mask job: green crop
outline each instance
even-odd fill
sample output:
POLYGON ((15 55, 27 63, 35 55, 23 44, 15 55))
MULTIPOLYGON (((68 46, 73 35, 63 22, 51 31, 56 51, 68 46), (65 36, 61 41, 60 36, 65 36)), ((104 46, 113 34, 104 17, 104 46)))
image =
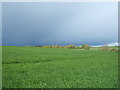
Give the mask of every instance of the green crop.
POLYGON ((48 48, 28 47, 7 46, 3 46, 3 50, 2 71, 2 87, 5 88, 117 88, 118 86, 118 52, 101 51, 93 49, 87 50, 75 49, 55 48, 48 48))

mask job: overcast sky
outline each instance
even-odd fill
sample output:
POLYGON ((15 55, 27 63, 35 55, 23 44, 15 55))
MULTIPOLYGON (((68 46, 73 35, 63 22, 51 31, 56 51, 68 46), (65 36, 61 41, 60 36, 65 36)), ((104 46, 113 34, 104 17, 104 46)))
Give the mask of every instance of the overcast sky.
POLYGON ((115 42, 117 42, 118 36, 118 9, 117 2, 115 3, 111 2, 111 3, 102 2, 104 3, 96 2, 86 3, 78 2, 72 3, 74 2, 65 2, 61 3, 57 2, 46 2, 48 3, 38 2, 35 3, 31 2, 23 2, 19 3, 11 2, 5 2, 7 3, 3 3, 2 12, 3 18, 3 45, 7 45, 7 46, 11 45, 15 46, 36 45, 53 45, 51 44, 58 45, 65 45, 72 44, 79 45, 84 44, 97 45, 110 43, 115 42))

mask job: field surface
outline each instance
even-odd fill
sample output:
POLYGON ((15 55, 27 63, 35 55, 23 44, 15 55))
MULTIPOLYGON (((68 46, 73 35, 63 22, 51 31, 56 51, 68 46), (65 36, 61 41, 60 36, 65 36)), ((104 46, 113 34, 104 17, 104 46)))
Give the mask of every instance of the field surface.
POLYGON ((95 49, 87 50, 74 49, 56 48, 48 48, 28 47, 7 46, 3 46, 3 51, 2 70, 2 87, 5 88, 116 88, 118 83, 118 53, 116 52, 103 51, 99 51, 95 49))

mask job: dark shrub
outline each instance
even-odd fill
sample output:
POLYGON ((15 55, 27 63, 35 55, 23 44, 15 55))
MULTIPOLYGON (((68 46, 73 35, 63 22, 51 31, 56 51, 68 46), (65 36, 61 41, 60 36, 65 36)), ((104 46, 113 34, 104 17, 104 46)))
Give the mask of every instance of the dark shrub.
POLYGON ((90 46, 87 44, 83 44, 85 45, 82 45, 81 49, 88 50, 90 49, 90 46))
POLYGON ((112 49, 109 51, 114 52, 118 52, 118 49, 112 49))

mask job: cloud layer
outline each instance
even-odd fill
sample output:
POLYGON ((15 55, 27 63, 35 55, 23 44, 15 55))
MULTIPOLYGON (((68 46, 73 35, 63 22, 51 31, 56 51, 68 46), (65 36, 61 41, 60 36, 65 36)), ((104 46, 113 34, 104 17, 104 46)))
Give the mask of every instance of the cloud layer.
POLYGON ((6 2, 8 3, 3 3, 2 12, 3 18, 2 16, 2 20, 3 38, 2 36, 3 41, 3 45, 8 46, 23 46, 28 45, 32 46, 37 45, 53 45, 51 44, 58 45, 66 45, 70 44, 79 45, 85 44, 94 45, 102 45, 106 43, 115 42, 117 42, 118 36, 118 7, 118 3, 89 3, 83 3, 79 2, 73 3, 64 2, 58 3, 51 2, 51 3, 47 2, 47 3, 42 2, 36 3, 28 3, 30 2, 24 3, 10 3, 6 2))

